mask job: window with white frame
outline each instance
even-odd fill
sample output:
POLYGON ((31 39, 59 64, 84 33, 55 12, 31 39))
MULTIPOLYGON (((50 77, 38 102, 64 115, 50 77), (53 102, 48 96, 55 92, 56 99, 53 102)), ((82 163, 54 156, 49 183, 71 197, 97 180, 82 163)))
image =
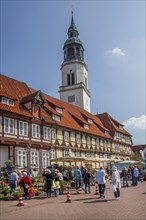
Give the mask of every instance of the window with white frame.
POLYGON ((111 155, 109 154, 104 154, 103 157, 106 158, 111 158, 111 155))
POLYGON ((56 157, 56 153, 55 149, 51 149, 50 152, 50 157, 51 159, 55 159, 56 157))
POLYGON ((85 156, 88 158, 92 157, 91 156, 90 152, 86 152, 85 156))
POLYGON ((5 133, 14 134, 14 119, 6 118, 5 116, 4 121, 4 131, 5 133))
POLYGON ((27 154, 26 150, 17 150, 17 163, 18 167, 25 168, 27 167, 27 154))
POLYGON ((118 151, 120 151, 121 145, 120 147, 120 143, 118 143, 117 148, 118 151))
POLYGON ((47 127, 43 127, 43 136, 45 140, 51 140, 51 128, 47 127))
POLYGON ((91 158, 95 158, 96 156, 94 152, 91 152, 91 158))
POLYGON ((27 122, 19 121, 19 135, 26 136, 28 136, 28 123, 27 122))
POLYGON ((35 151, 31 151, 30 157, 31 165, 34 166, 35 164, 35 167, 39 167, 39 152, 35 151))
POLYGON ((108 140, 104 140, 104 147, 108 147, 108 140))
POLYGON ((77 142, 77 144, 81 144, 81 134, 77 134, 76 136, 77 142))
POLYGON ((91 140, 90 136, 87 136, 87 145, 91 145, 91 140))
POLYGON ((64 150, 64 157, 70 157, 71 155, 69 150, 64 150))
POLYGON ((114 137, 116 139, 118 139, 118 133, 116 131, 114 137))
POLYGON ((77 157, 81 157, 81 152, 77 151, 75 153, 76 158, 77 157))
POLYGON ((52 139, 56 139, 56 129, 53 128, 52 131, 52 139))
POLYGON ((60 121, 60 116, 58 116, 53 114, 52 118, 56 121, 60 121))
POLYGON ((118 142, 116 142, 115 145, 115 150, 118 151, 120 150, 120 147, 118 142))
POLYGON ((47 167, 50 165, 50 155, 48 151, 43 151, 42 154, 42 167, 46 168, 47 167))
POLYGON ((99 158, 103 158, 105 156, 102 154, 103 153, 99 154, 99 158))
POLYGON ((88 118, 88 123, 92 124, 93 122, 93 120, 88 118))
POLYGON ((1 101, 2 103, 12 106, 14 106, 14 101, 10 99, 3 97, 2 96, 1 101))
POLYGON ((84 124, 84 128, 87 129, 89 129, 89 126, 86 124, 84 124))
POLYGON ((32 137, 36 138, 40 138, 40 125, 34 124, 32 124, 32 137))
POLYGON ((64 131, 64 141, 70 142, 69 141, 69 132, 68 131, 64 131))
POLYGON ((56 110, 57 112, 62 114, 63 112, 64 111, 60 108, 56 107, 56 110))
POLYGON ((96 138, 96 146, 99 146, 100 145, 100 141, 99 138, 96 138))

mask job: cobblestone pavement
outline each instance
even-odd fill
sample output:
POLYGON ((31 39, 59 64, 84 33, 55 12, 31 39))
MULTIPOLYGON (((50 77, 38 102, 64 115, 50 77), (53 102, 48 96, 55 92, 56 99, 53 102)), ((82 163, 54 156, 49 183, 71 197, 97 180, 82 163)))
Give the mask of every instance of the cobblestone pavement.
POLYGON ((72 202, 70 203, 66 203, 67 198, 66 194, 58 197, 46 198, 45 196, 39 197, 24 201, 24 206, 20 207, 16 206, 18 203, 18 201, 1 201, 0 206, 1 204, 0 212, 1 210, 0 220, 7 220, 9 219, 14 220, 47 220, 45 219, 54 220, 96 220, 94 219, 103 220, 146 220, 146 182, 142 182, 144 183, 139 183, 138 187, 131 187, 121 189, 121 200, 115 200, 112 192, 110 190, 108 183, 104 199, 100 199, 98 195, 94 195, 95 191, 95 187, 92 187, 91 194, 85 194, 84 191, 80 191, 80 194, 76 194, 75 190, 70 190, 72 202))

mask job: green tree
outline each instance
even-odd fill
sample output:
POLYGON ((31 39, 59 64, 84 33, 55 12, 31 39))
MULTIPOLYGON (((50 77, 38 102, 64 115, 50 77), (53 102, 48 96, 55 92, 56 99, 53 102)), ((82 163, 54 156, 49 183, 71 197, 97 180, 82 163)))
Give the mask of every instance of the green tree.
POLYGON ((138 161, 142 160, 141 156, 139 152, 135 152, 135 155, 130 159, 137 161, 138 161))
POLYGON ((13 162, 11 160, 7 160, 5 163, 6 166, 9 166, 7 165, 12 166, 13 164, 13 162))

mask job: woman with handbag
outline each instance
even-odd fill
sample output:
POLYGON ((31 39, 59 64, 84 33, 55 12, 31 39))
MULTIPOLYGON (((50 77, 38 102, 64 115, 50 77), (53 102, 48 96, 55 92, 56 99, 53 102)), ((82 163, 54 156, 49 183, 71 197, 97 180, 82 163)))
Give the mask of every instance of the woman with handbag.
POLYGON ((113 166, 113 171, 112 175, 111 179, 112 177, 111 182, 111 186, 114 192, 115 198, 116 199, 120 199, 120 191, 121 185, 120 178, 120 174, 115 166, 114 168, 113 166))
POLYGON ((30 178, 27 174, 26 172, 21 173, 23 174, 23 176, 20 180, 18 184, 19 186, 23 188, 25 196, 25 198, 26 200, 28 196, 28 192, 29 188, 32 188, 32 183, 30 178))
POLYGON ((50 170, 49 169, 45 169, 47 170, 44 170, 43 174, 42 174, 45 179, 45 190, 47 194, 47 197, 51 197, 51 190, 53 182, 53 175, 52 175, 50 170))

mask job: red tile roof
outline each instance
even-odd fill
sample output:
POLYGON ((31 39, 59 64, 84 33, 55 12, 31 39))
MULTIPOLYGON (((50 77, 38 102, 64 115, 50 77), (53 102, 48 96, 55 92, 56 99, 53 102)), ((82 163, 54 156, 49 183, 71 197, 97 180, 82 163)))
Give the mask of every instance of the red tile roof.
POLYGON ((117 131, 121 133, 126 135, 130 136, 132 135, 123 128, 119 128, 121 127, 125 127, 123 125, 116 120, 111 117, 106 111, 105 113, 99 114, 97 116, 101 121, 110 131, 111 136, 114 137, 115 132, 117 131))
POLYGON ((135 145, 131 146, 132 151, 135 152, 139 152, 140 150, 144 150, 146 148, 146 144, 142 145, 135 145))
MULTIPOLYGON (((119 130, 119 129, 116 124, 116 122, 112 117, 107 114, 106 118, 108 117, 109 122, 107 124, 103 122, 105 121, 100 119, 103 117, 99 117, 95 116, 83 109, 60 100, 47 95, 41 92, 46 101, 43 106, 44 106, 41 112, 42 118, 46 123, 51 124, 56 124, 63 127, 75 130, 81 132, 83 132, 97 136, 103 137, 109 139, 113 138, 110 135, 106 136, 105 132, 111 129, 114 130, 119 130), (61 116, 61 121, 56 121, 52 119, 52 114, 56 115, 61 116), (63 113, 62 114, 57 112, 55 106, 63 109, 63 113), (88 124, 89 125, 89 129, 84 129, 84 124, 88 124), (88 123, 88 119, 92 119, 93 123, 92 124, 88 123), (107 125, 110 124, 110 126, 107 125)), ((0 96, 4 96, 2 95, 6 93, 8 98, 12 97, 16 100, 14 106, 10 106, 5 104, 0 103, 0 109, 4 111, 7 111, 22 115, 28 116, 29 117, 33 117, 30 111, 23 105, 22 101, 25 101, 25 103, 33 99, 37 93, 36 89, 30 88, 28 87, 26 83, 20 82, 16 80, 0 74, 0 84, 1 92, 2 92, 0 96)), ((129 135, 129 133, 124 130, 120 130, 122 134, 123 132, 129 135)))

